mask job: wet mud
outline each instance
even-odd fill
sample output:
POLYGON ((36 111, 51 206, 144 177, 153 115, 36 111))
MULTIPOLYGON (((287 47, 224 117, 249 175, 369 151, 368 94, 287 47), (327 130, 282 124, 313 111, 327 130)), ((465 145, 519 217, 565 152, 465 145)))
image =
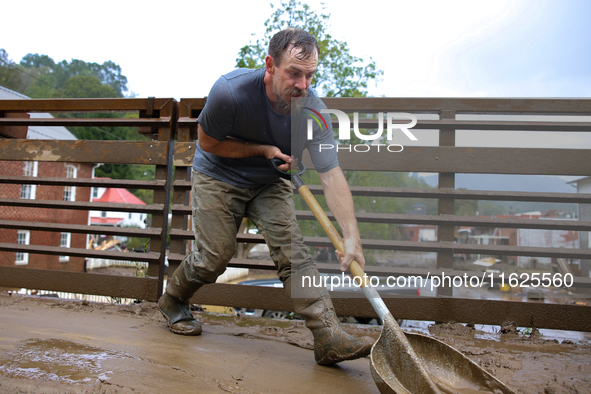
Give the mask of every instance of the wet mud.
POLYGON ((587 344, 577 344, 570 340, 545 339, 536 329, 526 334, 519 332, 513 322, 506 322, 499 328, 499 332, 493 335, 456 323, 439 324, 429 328, 430 334, 454 347, 481 367, 518 393, 568 394, 575 393, 591 393, 591 346, 587 344))
MULTIPOLYGON (((378 393, 370 368, 370 358, 345 362, 333 367, 317 366, 314 361, 312 336, 301 321, 229 316, 195 312, 196 317, 202 322, 204 333, 198 337, 183 337, 170 333, 155 304, 149 303, 127 306, 15 296, 10 296, 0 293, 0 393, 184 393, 188 392, 219 393, 294 393, 305 392, 378 393)), ((533 330, 526 335, 510 328, 503 333, 488 334, 460 324, 450 323, 430 326, 430 335, 450 345, 518 393, 591 393, 591 345, 574 341, 548 339, 533 330)), ((382 331, 380 326, 344 324, 345 331, 355 335, 368 335, 377 339, 382 331)))

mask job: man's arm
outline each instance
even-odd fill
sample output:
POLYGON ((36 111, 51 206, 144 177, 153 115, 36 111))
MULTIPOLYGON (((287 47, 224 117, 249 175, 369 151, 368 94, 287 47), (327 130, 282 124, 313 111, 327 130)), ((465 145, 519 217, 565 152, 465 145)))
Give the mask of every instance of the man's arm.
POLYGON ((354 213, 353 199, 346 180, 340 167, 336 167, 324 173, 319 173, 320 178, 328 206, 335 217, 343 234, 345 251, 346 255, 340 262, 341 271, 346 271, 351 264, 352 260, 356 260, 363 270, 365 265, 365 261, 362 250, 360 237, 356 219, 354 213))
POLYGON ((249 142, 233 138, 226 138, 221 141, 207 135, 203 130, 200 124, 198 124, 198 141, 199 145, 203 151, 227 158, 242 158, 258 156, 262 156, 268 159, 275 158, 281 159, 287 163, 277 167, 284 171, 290 170, 291 157, 282 153, 280 149, 275 146, 249 142))

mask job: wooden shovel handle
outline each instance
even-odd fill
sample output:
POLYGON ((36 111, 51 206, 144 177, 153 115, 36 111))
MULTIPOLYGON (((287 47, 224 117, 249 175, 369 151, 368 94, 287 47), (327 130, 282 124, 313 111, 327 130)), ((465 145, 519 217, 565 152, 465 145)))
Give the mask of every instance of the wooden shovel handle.
MULTIPOLYGON (((298 187, 298 191, 328 236, 335 248, 345 256, 344 244, 343 240, 338 232, 326 215, 324 211, 318 203, 306 185, 304 184, 298 187)), ((353 260, 349 268, 353 275, 360 278, 362 287, 366 286, 365 280, 363 280, 365 273, 356 260, 353 260)))

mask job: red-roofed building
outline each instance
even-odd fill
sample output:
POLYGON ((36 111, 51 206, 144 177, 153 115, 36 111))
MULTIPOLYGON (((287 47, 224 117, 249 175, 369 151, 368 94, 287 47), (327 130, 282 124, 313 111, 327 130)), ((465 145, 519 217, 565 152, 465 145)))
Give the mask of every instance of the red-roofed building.
MULTIPOLYGON (((101 211, 90 211, 90 225, 146 228, 145 221, 148 214, 142 213, 123 212, 101 211)), ((92 197, 92 202, 113 203, 118 203, 146 205, 147 204, 125 189, 119 188, 93 188, 92 197)))

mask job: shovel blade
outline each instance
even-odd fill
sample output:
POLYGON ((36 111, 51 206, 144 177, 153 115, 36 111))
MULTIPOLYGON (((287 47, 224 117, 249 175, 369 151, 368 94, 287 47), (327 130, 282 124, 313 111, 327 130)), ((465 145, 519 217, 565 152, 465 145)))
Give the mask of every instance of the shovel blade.
POLYGON ((377 341, 373 345, 370 356, 371 360, 372 374, 380 392, 385 393, 411 394, 418 393, 440 393, 436 385, 429 375, 421 359, 414 350, 404 334, 390 314, 388 314, 383 321, 382 333, 377 341))
POLYGON ((425 335, 410 333, 404 333, 419 360, 418 364, 424 367, 431 381, 435 383, 436 387, 435 391, 419 386, 424 382, 423 378, 410 369, 400 356, 400 350, 392 338, 397 330, 392 328, 390 324, 384 324, 381 336, 372 348, 371 357, 371 371, 377 387, 381 393, 410 394, 428 392, 438 392, 452 394, 492 393, 497 394, 514 394, 514 392, 493 376, 487 372, 454 348, 434 338, 425 335))

